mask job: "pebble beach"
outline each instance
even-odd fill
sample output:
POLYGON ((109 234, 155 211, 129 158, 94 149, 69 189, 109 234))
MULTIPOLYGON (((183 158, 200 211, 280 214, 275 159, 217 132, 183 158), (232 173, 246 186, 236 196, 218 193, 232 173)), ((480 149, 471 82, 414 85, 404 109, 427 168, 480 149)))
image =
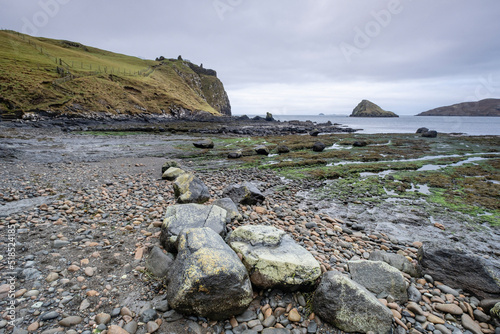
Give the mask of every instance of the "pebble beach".
MULTIPOLYGON (((145 269, 145 260, 151 247, 159 244, 160 229, 166 208, 175 203, 172 181, 161 180, 161 167, 167 157, 128 157, 97 158, 92 161, 45 162, 12 160, 0 163, 0 224, 2 257, 0 263, 0 305, 2 314, 0 333, 212 333, 339 333, 341 332, 311 312, 310 304, 311 293, 306 291, 287 292, 273 289, 254 291, 254 299, 247 311, 239 316, 220 321, 179 314, 170 308, 166 299, 164 282, 150 276, 145 269)), ((228 230, 247 224, 274 226, 284 231, 312 254, 321 265, 322 272, 332 271, 347 272, 347 261, 369 259, 372 252, 379 251, 400 254, 416 265, 420 240, 400 241, 385 234, 352 229, 345 214, 326 213, 313 201, 298 195, 319 186, 315 180, 288 181, 272 170, 220 168, 215 172, 195 170, 191 161, 178 160, 180 165, 196 174, 209 188, 211 196, 209 203, 221 197, 224 189, 230 184, 248 181, 256 185, 267 198, 260 205, 239 205, 243 219, 227 223, 228 230)), ((390 298, 379 298, 394 314, 394 330, 400 333, 475 333, 500 333, 499 321, 490 315, 490 309, 500 300, 478 299, 457 286, 447 286, 427 275, 417 278, 404 274, 408 288, 409 302, 402 304, 390 298)))

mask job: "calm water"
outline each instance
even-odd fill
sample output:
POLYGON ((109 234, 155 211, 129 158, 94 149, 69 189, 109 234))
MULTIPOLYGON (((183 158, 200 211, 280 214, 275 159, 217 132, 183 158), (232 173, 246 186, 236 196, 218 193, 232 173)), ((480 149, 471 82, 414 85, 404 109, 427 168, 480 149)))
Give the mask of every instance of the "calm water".
POLYGON ((364 118, 348 117, 344 115, 326 115, 322 116, 304 115, 274 115, 274 118, 281 121, 298 120, 304 121, 308 120, 319 123, 323 123, 329 121, 347 126, 354 129, 364 129, 358 133, 372 134, 381 133, 415 133, 418 128, 422 127, 426 127, 431 130, 435 130, 441 133, 464 133, 468 135, 500 135, 500 117, 473 117, 429 116, 401 116, 398 118, 364 118))

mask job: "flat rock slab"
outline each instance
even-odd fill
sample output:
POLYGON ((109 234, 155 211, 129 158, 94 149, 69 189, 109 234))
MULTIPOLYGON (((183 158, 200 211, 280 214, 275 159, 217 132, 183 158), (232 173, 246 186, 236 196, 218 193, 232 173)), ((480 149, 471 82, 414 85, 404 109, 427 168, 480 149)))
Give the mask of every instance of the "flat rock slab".
POLYGON ((210 228, 218 234, 225 237, 226 231, 226 227, 227 211, 219 206, 212 205, 188 204, 168 206, 164 221, 161 228, 160 241, 161 245, 169 252, 177 252, 177 247, 176 245, 178 237, 184 229, 206 227, 210 228))
POLYGON ((235 252, 242 254, 244 264, 249 272, 252 283, 261 288, 279 288, 293 290, 301 287, 305 288, 312 287, 321 274, 320 264, 308 251, 299 245, 288 235, 283 231, 270 226, 256 226, 246 225, 235 229, 228 238, 228 243, 235 252))
POLYGON ((443 246, 442 244, 433 242, 424 242, 422 247, 418 250, 418 259, 423 269, 423 273, 431 275, 436 280, 453 287, 460 287, 463 289, 483 298, 496 298, 500 297, 500 268, 493 262, 461 249, 443 246))

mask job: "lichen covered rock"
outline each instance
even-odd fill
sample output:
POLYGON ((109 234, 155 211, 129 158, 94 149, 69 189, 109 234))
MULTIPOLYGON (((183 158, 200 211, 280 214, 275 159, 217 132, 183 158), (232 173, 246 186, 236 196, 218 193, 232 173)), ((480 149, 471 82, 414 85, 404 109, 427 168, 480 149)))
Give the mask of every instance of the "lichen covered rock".
POLYGON ((293 290, 301 287, 303 288, 312 287, 321 274, 320 264, 316 260, 308 251, 299 245, 288 235, 283 231, 270 226, 256 226, 246 225, 235 229, 228 238, 228 243, 234 251, 241 254, 246 268, 249 272, 252 283, 261 288, 279 288, 293 290))
POLYGON ((236 254, 217 233, 208 228, 186 229, 179 238, 179 252, 169 275, 167 294, 167 298, 171 307, 180 313, 205 317, 216 320, 227 319, 234 315, 242 313, 249 305, 252 300, 253 292, 247 271, 236 254))

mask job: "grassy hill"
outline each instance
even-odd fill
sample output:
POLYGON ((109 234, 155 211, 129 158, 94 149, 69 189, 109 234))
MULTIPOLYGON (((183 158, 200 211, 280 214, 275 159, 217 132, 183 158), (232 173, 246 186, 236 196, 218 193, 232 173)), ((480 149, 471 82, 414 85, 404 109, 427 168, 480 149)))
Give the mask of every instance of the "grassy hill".
POLYGON ((50 115, 87 116, 102 114, 113 115, 157 114, 178 115, 184 111, 195 112, 207 112, 213 115, 230 114, 229 100, 221 82, 216 76, 215 71, 205 70, 184 60, 168 59, 161 61, 147 60, 115 53, 68 41, 34 37, 5 30, 0 32, 0 115, 4 118, 21 117, 29 113, 45 113, 50 115))

